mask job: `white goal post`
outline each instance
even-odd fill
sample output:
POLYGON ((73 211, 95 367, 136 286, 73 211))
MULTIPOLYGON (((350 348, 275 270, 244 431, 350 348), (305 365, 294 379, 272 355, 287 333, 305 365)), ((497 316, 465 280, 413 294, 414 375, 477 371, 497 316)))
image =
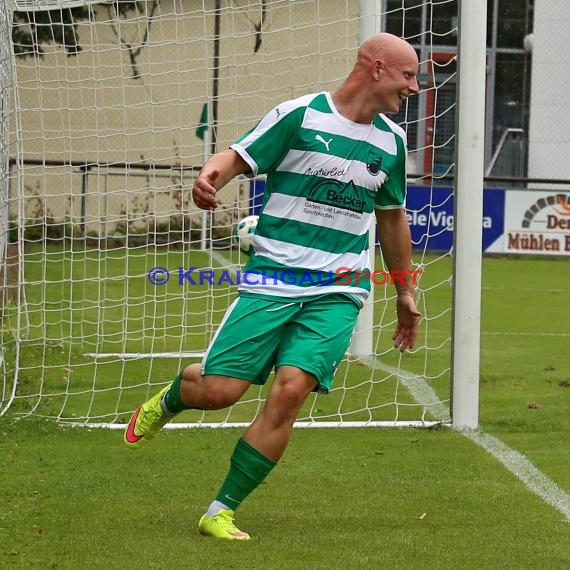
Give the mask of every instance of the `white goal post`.
MULTIPOLYGON (((418 307, 423 315, 417 347, 403 356, 390 345, 395 324, 393 287, 375 286, 329 396, 310 397, 296 424, 300 427, 363 426, 429 426, 452 423, 457 429, 478 427, 479 332, 486 19, 481 3, 446 0, 157 0, 130 2, 79 0, 0 0, 0 415, 37 416, 89 426, 122 427, 136 405, 174 377, 185 364, 200 359, 235 293, 235 283, 245 259, 232 236, 238 220, 259 210, 263 180, 238 179, 220 192, 222 207, 207 215, 192 204, 189 189, 205 157, 227 146, 277 103, 310 92, 334 89, 352 68, 359 43, 377 30, 394 32, 412 42, 420 59, 420 90, 394 118, 408 133, 409 220, 428 220, 414 230, 414 264, 418 272, 418 307), (454 216, 428 215, 454 200, 454 216)), ((184 412, 172 427, 248 425, 262 407, 267 388, 251 388, 242 401, 222 413, 184 412)), ((371 263, 381 270, 382 257, 371 234, 371 263)))

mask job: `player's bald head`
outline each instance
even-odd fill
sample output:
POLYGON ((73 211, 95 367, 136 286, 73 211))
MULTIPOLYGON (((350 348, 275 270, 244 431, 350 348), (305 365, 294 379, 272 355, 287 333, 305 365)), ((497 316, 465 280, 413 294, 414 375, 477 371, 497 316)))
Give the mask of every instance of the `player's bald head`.
POLYGON ((358 123, 369 123, 377 113, 398 113, 403 100, 419 91, 417 76, 419 69, 418 58, 414 48, 406 41, 392 34, 386 33, 378 33, 366 40, 360 47, 355 64, 345 81, 332 95, 337 107, 341 106, 348 117, 358 123))
POLYGON ((358 52, 358 62, 364 63, 378 59, 384 61, 396 61, 409 58, 417 58, 414 48, 406 41, 392 34, 386 33, 378 33, 371 37, 362 44, 358 52))

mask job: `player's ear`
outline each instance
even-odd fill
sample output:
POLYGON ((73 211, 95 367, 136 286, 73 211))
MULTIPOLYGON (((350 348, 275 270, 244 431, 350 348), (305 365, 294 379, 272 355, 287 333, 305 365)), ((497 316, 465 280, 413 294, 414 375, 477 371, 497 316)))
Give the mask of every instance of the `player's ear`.
POLYGON ((373 76, 375 80, 379 80, 381 75, 383 71, 383 62, 380 60, 375 60, 374 63, 374 67, 373 76))

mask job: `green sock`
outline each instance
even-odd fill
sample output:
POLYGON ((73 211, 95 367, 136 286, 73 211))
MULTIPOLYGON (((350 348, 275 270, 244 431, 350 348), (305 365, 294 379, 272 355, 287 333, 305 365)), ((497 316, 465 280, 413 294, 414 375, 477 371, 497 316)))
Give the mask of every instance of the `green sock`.
POLYGON ((216 500, 235 510, 248 495, 255 490, 270 473, 276 463, 263 455, 250 445, 241 437, 236 445, 230 460, 230 469, 226 478, 216 498, 216 500))
POLYGON ((191 409, 193 408, 184 403, 181 397, 180 391, 180 387, 182 374, 178 374, 172 383, 169 389, 165 394, 163 400, 164 405, 169 412, 173 414, 176 414, 184 410, 191 409))

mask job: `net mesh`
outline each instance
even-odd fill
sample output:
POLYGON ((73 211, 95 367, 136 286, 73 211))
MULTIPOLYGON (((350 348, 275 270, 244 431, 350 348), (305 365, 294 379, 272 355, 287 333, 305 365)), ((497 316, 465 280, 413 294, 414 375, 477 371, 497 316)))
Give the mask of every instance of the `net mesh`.
MULTIPOLYGON (((311 92, 334 89, 349 72, 355 60, 363 14, 359 1, 271 0, 120 2, 106 3, 18 0, 12 30, 5 15, 0 28, 0 68, 2 125, 9 125, 1 137, 0 189, 3 193, 0 233, 2 249, 2 385, 0 411, 51 417, 63 421, 121 423, 136 406, 191 362, 199 360, 236 293, 231 281, 246 258, 231 236, 237 221, 254 211, 256 181, 236 179, 220 192, 221 207, 211 215, 198 210, 189 198, 193 180, 205 157, 228 146, 275 104, 311 92), (182 277, 190 269, 213 269, 216 283, 223 274, 230 277, 220 286, 182 277), (170 275, 167 284, 153 284, 148 271, 160 267, 170 275), (209 129, 198 129, 206 116, 209 129)), ((421 337, 415 349, 403 357, 392 348, 391 337, 395 324, 393 287, 375 287, 371 358, 346 357, 340 366, 331 395, 310 397, 298 420, 305 422, 426 422, 449 396, 451 277, 450 251, 428 252, 428 240, 450 228, 429 216, 421 235, 415 238, 415 268, 421 271, 417 304, 422 314, 421 337), (418 402, 417 384, 428 385, 437 398, 418 402)), ((436 187, 453 168, 455 91, 454 2, 389 0, 381 17, 384 28, 409 39, 420 53, 422 90, 395 119, 408 131, 410 185, 422 184, 429 204, 437 204, 436 187)), ((252 388, 238 405, 219 413, 184 412, 179 419, 186 424, 250 422, 263 404, 267 388, 252 388)), ((383 265, 378 253, 375 267, 383 265)))

